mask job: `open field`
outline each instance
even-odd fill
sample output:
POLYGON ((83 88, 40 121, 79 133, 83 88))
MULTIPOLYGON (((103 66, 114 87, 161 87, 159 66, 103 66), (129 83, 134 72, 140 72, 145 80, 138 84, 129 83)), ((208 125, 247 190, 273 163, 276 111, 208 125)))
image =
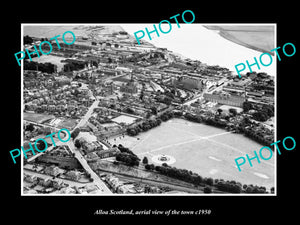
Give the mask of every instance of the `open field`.
POLYGON ((26 120, 38 123, 42 123, 48 120, 53 119, 56 117, 52 115, 43 114, 33 113, 28 113, 24 112, 23 115, 24 120, 26 120))
POLYGON ((63 60, 66 58, 62 57, 61 57, 53 55, 41 55, 40 57, 36 57, 32 59, 32 61, 40 63, 51 63, 57 66, 57 72, 58 72, 62 71, 63 67, 66 63, 61 62, 61 60, 63 60))
POLYGON ((122 122, 126 124, 132 124, 136 119, 136 118, 124 115, 121 115, 111 120, 117 123, 122 123, 122 122))
POLYGON ((264 186, 267 188, 275 187, 274 180, 274 157, 267 161, 261 160, 260 164, 253 159, 253 168, 247 163, 241 166, 242 171, 240 173, 236 167, 234 159, 249 154, 249 158, 254 155, 253 150, 260 151, 261 145, 247 138, 242 135, 230 133, 225 130, 201 124, 186 121, 179 119, 174 119, 163 123, 158 127, 134 137, 126 136, 123 138, 116 138, 116 141, 110 140, 111 144, 121 144, 129 148, 141 158, 147 156, 149 163, 155 163, 150 160, 154 155, 163 154, 171 156, 175 158, 176 162, 170 166, 191 170, 204 177, 211 177, 215 179, 234 180, 241 182, 243 184, 250 184, 264 186))

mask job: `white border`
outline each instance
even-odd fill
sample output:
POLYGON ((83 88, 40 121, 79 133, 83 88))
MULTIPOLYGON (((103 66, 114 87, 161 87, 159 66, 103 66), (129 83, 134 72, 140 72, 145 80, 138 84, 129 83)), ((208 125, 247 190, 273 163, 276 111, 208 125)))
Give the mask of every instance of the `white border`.
MULTIPOLYGON (((248 197, 257 196, 277 196, 277 191, 278 187, 277 182, 277 151, 273 151, 276 152, 274 160, 275 164, 274 165, 274 186, 275 190, 274 194, 268 193, 270 194, 214 194, 216 193, 210 194, 100 194, 102 195, 96 194, 23 194, 23 166, 24 164, 23 157, 21 157, 21 196, 74 196, 80 197, 81 196, 121 196, 148 196, 146 197, 153 196, 161 196, 165 197, 178 196, 195 196, 199 197, 206 196, 250 196, 248 197)), ((84 25, 88 26, 103 25, 118 25, 122 26, 122 23, 66 23, 21 23, 21 41, 20 52, 23 48, 23 30, 24 26, 38 26, 42 25, 53 26, 77 26, 84 25)), ((274 25, 274 36, 275 34, 274 42, 274 46, 277 47, 277 23, 196 23, 194 24, 215 26, 220 25, 254 25, 258 26, 269 25, 274 25)), ((274 141, 277 141, 277 75, 278 77, 277 70, 277 60, 274 60, 276 69, 274 81, 275 83, 275 97, 274 101, 275 103, 274 110, 275 108, 274 129, 275 129, 274 136, 274 141)), ((22 59, 21 66, 21 103, 22 101, 21 110, 21 142, 20 146, 24 145, 23 144, 23 105, 24 107, 23 100, 23 71, 24 65, 22 59)), ((148 23, 132 23, 132 25, 139 24, 150 24, 148 23)), ((124 25, 129 23, 123 23, 124 25)))

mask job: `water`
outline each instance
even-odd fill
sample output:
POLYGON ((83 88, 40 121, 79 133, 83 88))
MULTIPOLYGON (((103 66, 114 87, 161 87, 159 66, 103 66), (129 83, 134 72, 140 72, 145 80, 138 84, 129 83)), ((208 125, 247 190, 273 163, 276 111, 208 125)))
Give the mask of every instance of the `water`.
MULTIPOLYGON (((209 65, 219 65, 233 71, 233 74, 237 74, 235 68, 235 64, 244 63, 248 60, 250 64, 254 63, 254 56, 258 59, 262 53, 245 47, 232 42, 222 37, 215 31, 207 29, 200 24, 181 24, 179 29, 176 24, 172 24, 172 30, 167 34, 160 33, 160 37, 157 37, 155 32, 151 34, 152 40, 149 40, 146 33, 144 40, 148 41, 158 47, 163 47, 194 60, 198 60, 209 65)), ((134 32, 141 30, 145 31, 145 27, 147 27, 149 31, 153 30, 153 24, 121 24, 122 28, 130 34, 134 36, 134 32)), ((260 65, 261 69, 259 71, 256 66, 252 67, 253 71, 260 72, 265 72, 272 76, 276 76, 276 56, 272 56, 273 62, 269 67, 264 67, 260 65)), ((168 27, 162 27, 163 30, 168 30, 168 27)), ((267 65, 268 59, 263 59, 267 65)), ((247 67, 245 72, 249 71, 247 67)), ((157 23, 155 27, 158 27, 157 23)))
MULTIPOLYGON (((174 52, 194 60, 198 60, 209 65, 219 65, 233 71, 233 74, 237 74, 234 65, 241 63, 247 63, 244 61, 248 60, 251 65, 254 61, 254 56, 258 59, 262 52, 250 49, 232 42, 222 37, 215 31, 207 29, 201 24, 188 24, 180 23, 180 27, 179 29, 175 22, 172 26, 172 30, 167 34, 160 33, 160 37, 156 37, 156 33, 151 33, 152 38, 151 42, 148 38, 147 33, 143 39, 153 44, 157 47, 163 47, 174 52)), ((26 25, 24 29, 24 35, 30 35, 50 38, 56 35, 61 34, 68 30, 72 30, 76 36, 85 35, 86 31, 85 29, 73 29, 80 24, 49 24, 45 25, 39 25, 37 30, 36 24, 35 26, 26 25)), ((141 30, 145 30, 146 26, 150 31, 153 30, 153 24, 82 24, 85 25, 104 25, 112 27, 116 26, 120 26, 131 35, 134 37, 134 32, 141 30)), ((273 62, 269 67, 260 66, 262 67, 259 71, 255 65, 251 68, 259 72, 265 72, 272 76, 276 76, 276 56, 272 56, 273 62)), ((162 29, 165 30, 169 30, 168 25, 163 24, 162 29)), ((268 59, 263 59, 266 64, 268 59)), ((244 72, 249 72, 248 67, 244 72)), ((157 22, 155 27, 158 27, 157 22)))

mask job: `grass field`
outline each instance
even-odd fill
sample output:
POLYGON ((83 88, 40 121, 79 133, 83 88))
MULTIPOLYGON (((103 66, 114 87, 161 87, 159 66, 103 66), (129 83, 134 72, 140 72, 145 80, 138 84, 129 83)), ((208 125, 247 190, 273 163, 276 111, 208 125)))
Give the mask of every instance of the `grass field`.
POLYGON ((56 117, 52 115, 41 114, 35 113, 28 113, 24 112, 23 115, 23 119, 26 120, 38 123, 41 123, 47 120, 53 119, 56 117))
POLYGON ((53 55, 42 55, 42 56, 38 58, 38 57, 33 58, 32 61, 40 63, 51 63, 57 66, 57 72, 60 72, 63 68, 64 64, 67 64, 60 61, 65 59, 64 57, 60 57, 53 55))
POLYGON ((116 138, 116 141, 110 140, 111 144, 121 144, 128 147, 142 159, 146 155, 150 163, 154 163, 150 160, 154 155, 161 154, 169 155, 175 158, 176 162, 172 166, 191 170, 204 177, 209 177, 228 180, 235 180, 245 184, 261 185, 267 188, 275 187, 274 180, 274 157, 267 161, 261 160, 260 164, 253 159, 253 168, 248 163, 241 166, 242 171, 240 173, 236 167, 234 159, 249 154, 249 157, 253 156, 253 150, 258 151, 263 146, 241 135, 231 133, 224 130, 202 124, 194 123, 179 119, 173 119, 163 123, 158 127, 134 137, 126 136, 123 138, 116 138))

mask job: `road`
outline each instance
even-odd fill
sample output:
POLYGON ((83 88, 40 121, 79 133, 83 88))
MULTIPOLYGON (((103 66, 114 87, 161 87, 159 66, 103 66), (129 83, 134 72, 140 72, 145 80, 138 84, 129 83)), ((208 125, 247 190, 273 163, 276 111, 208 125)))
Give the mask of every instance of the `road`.
POLYGON ((199 93, 201 94, 196 95, 193 99, 189 100, 182 104, 183 105, 189 105, 194 102, 196 102, 199 98, 203 97, 204 92, 199 93))
MULTIPOLYGON (((68 145, 69 148, 72 153, 74 153, 75 157, 80 163, 85 170, 87 172, 90 174, 94 181, 93 182, 102 192, 104 194, 113 194, 110 190, 105 184, 98 176, 90 167, 83 156, 81 155, 79 151, 75 150, 76 149, 75 147, 72 139, 71 138, 68 142, 64 143, 56 143, 56 145, 62 144, 64 145, 68 145)), ((93 109, 97 107, 99 103, 99 100, 96 100, 90 107, 88 111, 78 124, 75 126, 73 130, 85 124, 93 112, 93 109)), ((51 126, 42 124, 34 123, 32 123, 41 126, 45 126, 50 127, 54 129, 59 130, 58 128, 51 126)), ((31 161, 36 158, 43 154, 44 153, 41 153, 34 156, 29 159, 31 161)), ((51 147, 48 149, 51 150, 51 147)))
POLYGON ((111 190, 110 190, 100 178, 90 167, 85 159, 80 153, 79 151, 75 150, 76 149, 74 145, 73 141, 72 139, 68 141, 67 144, 69 147, 71 151, 71 152, 75 154, 75 156, 87 173, 89 173, 93 179, 94 184, 101 190, 103 194, 112 194, 111 190))
POLYGON ((99 102, 100 102, 99 100, 95 100, 91 106, 89 108, 87 112, 80 121, 73 129, 71 132, 77 128, 83 126, 88 120, 91 116, 93 112, 94 108, 98 107, 99 102))

